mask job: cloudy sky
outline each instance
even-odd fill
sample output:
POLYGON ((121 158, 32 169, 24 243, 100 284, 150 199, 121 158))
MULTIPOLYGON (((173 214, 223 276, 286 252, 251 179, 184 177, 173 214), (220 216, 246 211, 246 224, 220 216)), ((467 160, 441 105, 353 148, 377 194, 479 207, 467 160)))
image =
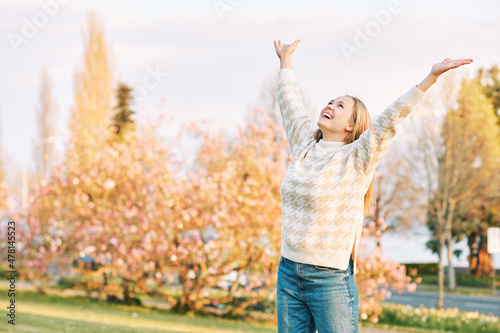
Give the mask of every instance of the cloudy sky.
POLYGON ((145 77, 152 71, 161 72, 157 87, 149 91, 136 107, 140 119, 154 118, 161 112, 176 117, 169 128, 165 127, 163 136, 173 135, 178 124, 210 117, 218 129, 232 128, 242 121, 246 111, 258 104, 261 87, 273 77, 280 65, 272 42, 279 39, 287 43, 302 39, 293 56, 294 71, 303 92, 317 111, 330 99, 348 93, 362 98, 372 114, 376 114, 401 94, 425 77, 433 64, 447 58, 473 57, 474 63, 460 70, 462 75, 471 75, 481 67, 489 67, 500 62, 500 5, 499 1, 419 0, 302 1, 226 0, 162 1, 158 0, 0 0, 0 89, 1 137, 8 176, 22 165, 36 139, 35 109, 37 105, 42 68, 47 68, 60 112, 58 137, 62 146, 69 135, 67 127, 69 111, 73 103, 73 75, 82 66, 83 40, 87 12, 94 11, 104 26, 106 39, 109 44, 114 78, 139 90, 145 77))

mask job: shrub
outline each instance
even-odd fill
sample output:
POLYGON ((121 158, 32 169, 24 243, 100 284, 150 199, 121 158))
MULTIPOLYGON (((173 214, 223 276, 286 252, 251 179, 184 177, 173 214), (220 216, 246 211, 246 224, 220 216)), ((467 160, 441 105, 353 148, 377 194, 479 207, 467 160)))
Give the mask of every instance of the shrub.
POLYGON ((438 271, 438 264, 436 263, 405 263, 405 265, 408 271, 409 270, 416 269, 417 270, 416 274, 421 275, 436 275, 438 271))

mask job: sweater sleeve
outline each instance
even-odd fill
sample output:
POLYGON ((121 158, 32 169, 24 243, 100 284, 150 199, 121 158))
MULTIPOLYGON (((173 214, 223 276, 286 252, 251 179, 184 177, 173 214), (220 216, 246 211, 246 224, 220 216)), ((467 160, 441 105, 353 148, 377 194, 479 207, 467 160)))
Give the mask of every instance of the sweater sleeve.
POLYGON ((309 115, 305 110, 298 85, 295 78, 292 68, 281 68, 279 74, 277 92, 277 97, 280 110, 285 130, 293 156, 295 157, 300 150, 299 147, 304 146, 309 140, 313 139, 314 127, 309 115))
POLYGON ((414 110, 417 104, 424 95, 424 93, 414 86, 402 95, 381 113, 373 119, 370 126, 353 144, 356 168, 361 173, 366 175, 373 171, 389 148, 393 138, 396 134, 396 126, 407 116, 414 110))

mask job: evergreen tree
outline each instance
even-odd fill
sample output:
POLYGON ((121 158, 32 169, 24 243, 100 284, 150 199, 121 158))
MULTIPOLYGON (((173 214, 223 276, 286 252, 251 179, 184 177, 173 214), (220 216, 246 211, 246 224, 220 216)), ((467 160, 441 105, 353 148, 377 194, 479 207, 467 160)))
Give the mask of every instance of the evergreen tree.
POLYGON ((136 113, 131 110, 132 98, 132 89, 128 86, 126 84, 120 83, 117 89, 116 94, 117 105, 115 107, 116 112, 113 118, 113 124, 117 135, 122 136, 127 130, 135 131, 135 123, 131 116, 136 113))

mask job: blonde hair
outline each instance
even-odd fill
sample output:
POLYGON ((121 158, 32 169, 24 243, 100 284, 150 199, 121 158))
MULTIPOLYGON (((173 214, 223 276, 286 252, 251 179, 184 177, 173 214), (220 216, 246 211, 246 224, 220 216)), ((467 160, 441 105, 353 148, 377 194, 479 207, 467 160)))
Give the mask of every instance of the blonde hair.
MULTIPOLYGON (((350 122, 354 124, 353 130, 349 133, 344 141, 346 145, 347 144, 351 143, 358 139, 365 130, 367 130, 371 123, 371 118, 368 112, 366 107, 362 101, 356 97, 346 95, 346 97, 352 98, 354 102, 353 112, 351 117, 350 122)), ((375 206, 374 195, 374 182, 372 177, 372 180, 364 198, 364 215, 368 216, 370 211, 370 207, 375 206)), ((323 133, 319 128, 314 132, 314 137, 317 142, 323 138, 323 133)))

